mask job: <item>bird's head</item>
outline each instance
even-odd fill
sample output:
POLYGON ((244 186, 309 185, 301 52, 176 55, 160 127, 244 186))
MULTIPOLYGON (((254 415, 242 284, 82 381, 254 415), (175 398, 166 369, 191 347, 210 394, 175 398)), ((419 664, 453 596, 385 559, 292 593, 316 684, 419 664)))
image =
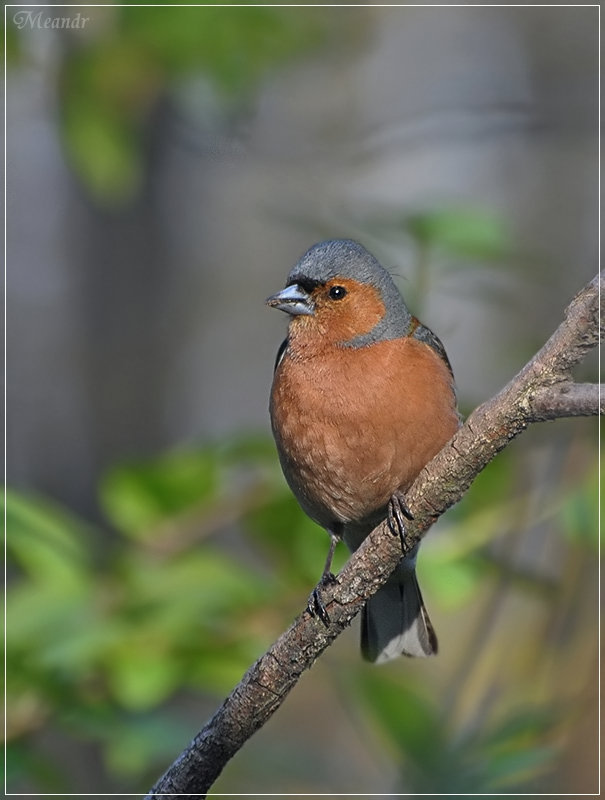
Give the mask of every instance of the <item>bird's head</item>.
POLYGON ((381 340, 398 338, 409 333, 412 318, 390 275, 369 252, 356 242, 349 240, 331 240, 314 245, 308 250, 289 274, 285 288, 267 299, 267 304, 291 315, 290 336, 309 338, 320 337, 326 343, 352 347, 364 346, 381 340))

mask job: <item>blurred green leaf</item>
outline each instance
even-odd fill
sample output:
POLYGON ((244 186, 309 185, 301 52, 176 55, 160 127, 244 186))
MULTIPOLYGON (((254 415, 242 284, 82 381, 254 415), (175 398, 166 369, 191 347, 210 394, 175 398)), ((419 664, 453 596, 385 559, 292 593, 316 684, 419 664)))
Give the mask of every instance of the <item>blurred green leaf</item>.
MULTIPOLYGON (((479 585, 485 578, 485 571, 483 561, 475 555, 465 555, 455 558, 446 548, 434 547, 429 548, 425 546, 418 561, 418 572, 421 583, 426 587, 428 593, 439 600, 444 607, 451 609, 460 607, 467 603, 476 592, 479 585)), ((450 531, 454 536, 456 531, 450 531)))
MULTIPOLYGON (((248 668, 261 655, 262 650, 258 645, 258 638, 253 648, 251 642, 239 641, 237 643, 220 641, 216 642, 214 647, 210 645, 197 660, 191 666, 188 684, 196 688, 204 687, 206 691, 212 691, 219 697, 232 690, 239 682, 248 668)), ((270 642, 266 640, 265 647, 269 646, 270 642)))
POLYGON ((69 97, 64 108, 63 134, 67 148, 69 161, 94 198, 108 204, 121 204, 131 200, 140 186, 143 172, 143 162, 140 143, 131 127, 108 114, 93 102, 77 100, 72 103, 69 97))
POLYGON ((159 650, 161 643, 151 640, 147 640, 133 632, 131 638, 122 641, 120 647, 111 649, 111 656, 107 663, 109 687, 113 695, 120 705, 129 710, 146 710, 156 706, 172 694, 182 681, 181 661, 172 652, 164 653, 159 650))
POLYGON ((558 749, 548 741, 559 718, 557 712, 539 707, 513 712, 491 730, 487 726, 470 736, 458 738, 447 728, 447 721, 423 688, 406 683, 406 676, 396 676, 376 670, 360 670, 356 683, 372 715, 401 756, 403 786, 418 793, 472 793, 514 789, 521 791, 541 775, 553 768, 558 749))
POLYGON ((462 503, 456 506, 448 513, 448 517, 460 515, 466 518, 468 509, 471 509, 473 513, 484 509, 488 512, 497 506, 503 518, 510 517, 510 512, 505 513, 504 506, 510 505, 510 498, 515 495, 514 490, 517 468, 517 460, 513 451, 505 449, 477 475, 467 492, 462 503))
MULTIPOLYGON (((9 491, 6 497, 10 560, 18 567, 7 594, 7 631, 8 721, 11 735, 22 741, 55 727, 76 741, 88 741, 101 749, 113 774, 136 779, 159 759, 166 762, 191 734, 155 711, 189 689, 224 696, 282 627, 281 619, 299 609, 320 574, 328 545, 326 533, 305 517, 279 473, 273 445, 266 436, 246 435, 203 447, 191 448, 111 470, 103 486, 103 503, 126 537, 103 535, 103 561, 93 556, 98 531, 52 503, 9 491), (223 542, 185 537, 183 547, 164 549, 146 538, 154 529, 192 509, 195 523, 215 514, 240 486, 260 492, 260 503, 243 504, 239 517, 248 535, 245 541, 229 535, 223 542), (256 549, 266 558, 257 562, 256 549)), ((400 766, 402 787, 417 793, 523 791, 551 769, 557 754, 552 732, 557 719, 536 707, 496 723, 482 712, 469 723, 474 735, 462 735, 433 699, 434 682, 410 683, 416 664, 403 661, 381 670, 358 664, 342 687, 344 698, 354 711, 358 700, 400 766)), ((486 544, 508 530, 526 499, 509 500, 515 484, 514 462, 501 464, 498 458, 473 499, 472 493, 423 545, 419 568, 428 590, 450 606, 469 601, 492 568, 486 561, 486 544)), ((544 510, 545 518, 566 518, 566 533, 579 542, 594 543, 595 475, 592 471, 568 494, 553 488, 559 499, 544 510)), ((14 786, 31 772, 42 789, 54 782, 41 766, 37 773, 16 755, 12 770, 14 786)), ((349 557, 342 546, 337 561, 349 557)), ((506 689, 497 694, 506 703, 506 689)))
POLYGON ((105 756, 111 771, 118 776, 139 776, 155 761, 159 763, 168 763, 174 756, 175 748, 192 737, 193 731, 188 726, 171 715, 156 713, 130 717, 114 722, 112 730, 106 739, 105 756))
POLYGON ((558 711, 536 707, 515 712, 509 716, 488 735, 481 740, 476 736, 474 745, 477 749, 477 754, 485 760, 485 788, 496 791, 508 788, 521 788, 541 775, 553 769, 558 748, 547 742, 559 718, 558 711))
POLYGON ((161 456, 154 460, 116 467, 108 473, 102 481, 100 493, 103 510, 116 529, 136 538, 143 538, 153 532, 153 527, 166 520, 194 507, 199 509, 215 497, 219 483, 219 466, 215 453, 210 448, 206 449, 175 451, 161 456))
POLYGON ((218 447, 218 453, 222 461, 227 465, 253 464, 257 466, 266 463, 275 468, 277 473, 281 476, 275 443, 271 436, 259 433, 247 433, 233 436, 220 443, 218 447))
POLYGON ((510 234, 506 229, 502 218, 478 208, 455 207, 424 212, 410 216, 405 222, 406 229, 419 243, 440 248, 454 255, 470 259, 499 260, 510 252, 510 234))
MULTIPOLYGON (((244 520, 251 537, 276 564, 276 575, 286 574, 288 585, 314 586, 319 578, 328 551, 329 541, 325 531, 307 517, 290 491, 282 480, 282 489, 261 508, 253 510, 244 520)), ((335 569, 342 565, 348 556, 345 546, 339 545, 334 562, 335 569)))
POLYGON ((409 761, 421 772, 430 771, 441 754, 444 747, 444 729, 437 710, 422 690, 406 686, 403 682, 380 670, 361 670, 358 675, 358 688, 369 710, 404 758, 409 761))
POLYGON ((90 566, 91 527, 48 500, 26 495, 7 489, 3 504, 6 514, 6 543, 9 557, 36 582, 42 584, 56 584, 64 590, 73 584, 78 586, 85 577, 90 566))
POLYGON ((139 554, 124 560, 121 569, 125 588, 134 602, 130 608, 134 614, 140 609, 153 612, 148 621, 155 628, 164 626, 167 630, 194 622, 201 627, 214 625, 216 618, 222 619, 225 613, 238 612, 255 607, 260 599, 266 598, 271 589, 270 583, 255 571, 240 564, 235 560, 207 546, 178 556, 169 562, 144 559, 139 554))
POLYGON ((6 60, 8 69, 16 64, 21 56, 21 49, 22 51, 21 40, 18 30, 11 19, 8 25, 3 24, 6 60))
POLYGON ((490 574, 484 556, 485 547, 509 531, 511 522, 515 519, 516 509, 522 501, 518 498, 511 500, 512 472, 510 460, 505 457, 496 459, 480 474, 460 505, 440 521, 435 533, 424 541, 418 563, 418 571, 423 585, 448 608, 459 607, 469 601, 482 581, 490 574))
POLYGON ((201 8, 193 7, 147 8, 142 13, 140 8, 121 7, 120 18, 123 32, 129 43, 149 54, 154 63, 161 64, 166 73, 174 76, 196 69, 203 69, 214 79, 223 91, 240 94, 253 87, 268 70, 321 43, 325 24, 321 16, 313 9, 299 9, 294 13, 287 9, 264 7, 242 7, 235 9, 208 6, 201 8))
POLYGON ((69 163, 95 199, 105 205, 121 205, 131 200, 140 189, 146 166, 145 146, 153 111, 160 99, 176 89, 186 76, 205 75, 229 101, 228 107, 243 107, 260 80, 270 70, 319 45, 324 40, 325 20, 313 9, 299 9, 295 12, 272 7, 153 7, 119 6, 104 34, 69 50, 64 62, 60 82, 61 129, 69 163))
POLYGON ((599 517, 599 501, 598 470, 594 469, 579 486, 565 495, 560 513, 562 524, 562 529, 566 537, 580 546, 590 548, 594 553, 598 551, 599 538, 600 534, 598 523, 599 517))
POLYGON ((127 40, 117 39, 74 51, 66 62, 63 69, 60 119, 69 162, 97 200, 109 203, 122 203, 131 199, 139 187, 143 172, 142 136, 152 108, 158 98, 161 86, 161 76, 157 68, 140 48, 133 47, 127 40))
POLYGON ((501 752, 491 757, 489 761, 489 777, 486 788, 496 791, 508 788, 524 788, 528 782, 535 781, 536 778, 553 770, 557 753, 557 749, 553 747, 528 747, 521 750, 514 750, 506 752, 501 752))
MULTIPOLYGON (((13 657, 27 658, 31 664, 41 669, 59 672, 64 675, 80 676, 94 664, 116 637, 116 632, 102 620, 93 601, 94 584, 83 583, 79 588, 71 584, 63 589, 55 585, 39 587, 23 584, 11 590, 7 598, 7 644, 13 657)), ((18 673, 11 673, 11 678, 19 679, 18 673)))
POLYGON ((124 587, 130 600, 121 613, 126 632, 106 653, 105 664, 112 693, 122 706, 135 710, 152 708, 171 694, 175 689, 197 677, 206 688, 215 689, 217 681, 209 666, 214 662, 216 674, 221 673, 220 689, 230 688, 233 675, 240 676, 248 665, 251 654, 259 655, 258 634, 242 623, 271 596, 272 585, 250 570, 207 548, 161 563, 136 558, 122 565, 124 587), (247 641, 252 637, 253 647, 246 650, 244 658, 238 657, 234 668, 234 652, 247 641))
POLYGON ((51 757, 29 747, 23 742, 13 742, 7 744, 5 753, 6 759, 6 787, 18 786, 22 780, 24 786, 31 786, 32 780, 44 793, 55 793, 59 794, 68 793, 70 789, 70 783, 67 777, 51 757))

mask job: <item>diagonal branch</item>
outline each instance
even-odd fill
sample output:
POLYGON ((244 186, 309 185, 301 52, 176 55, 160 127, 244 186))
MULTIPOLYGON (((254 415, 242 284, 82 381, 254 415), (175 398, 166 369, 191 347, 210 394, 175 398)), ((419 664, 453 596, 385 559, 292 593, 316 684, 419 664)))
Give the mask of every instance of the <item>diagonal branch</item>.
MULTIPOLYGON (((446 446, 423 470, 408 492, 406 500, 415 517, 406 530, 406 546, 412 548, 439 516, 462 497, 476 476, 505 446, 531 423, 565 417, 603 413, 600 385, 573 383, 572 370, 598 343, 601 330, 599 293, 605 284, 605 273, 600 274, 575 296, 566 310, 564 320, 543 347, 518 374, 493 398, 477 408, 446 446)), ((322 592, 331 620, 328 628, 307 613, 301 614, 291 626, 247 672, 239 684, 149 793, 146 800, 177 794, 185 797, 204 796, 228 761, 279 707, 300 676, 350 623, 366 601, 387 579, 401 559, 401 543, 389 533, 385 523, 381 523, 367 538, 337 576, 337 583, 322 592)))

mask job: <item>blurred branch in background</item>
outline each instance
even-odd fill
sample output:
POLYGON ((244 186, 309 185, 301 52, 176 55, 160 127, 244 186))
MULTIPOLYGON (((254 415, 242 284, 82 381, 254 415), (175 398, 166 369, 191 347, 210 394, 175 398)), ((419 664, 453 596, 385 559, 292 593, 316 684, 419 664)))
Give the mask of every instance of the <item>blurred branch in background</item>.
MULTIPOLYGON (((320 620, 305 612, 292 625, 247 672, 219 709, 148 794, 147 798, 162 798, 177 794, 205 794, 212 786, 227 762, 281 705, 302 674, 351 622, 366 601, 384 583, 401 559, 400 544, 383 521, 368 537, 337 576, 337 588, 331 586, 322 593, 331 623, 322 631, 320 620)), ((598 343, 602 328, 599 296, 605 285, 605 273, 597 277, 575 297, 565 312, 565 319, 541 350, 499 394, 476 410, 440 453, 425 468, 405 496, 414 517, 406 527, 406 552, 412 549, 441 514, 462 497, 479 472, 514 438, 533 422, 581 414, 595 415, 599 413, 599 393, 593 393, 592 404, 584 404, 580 411, 574 401, 572 370, 598 343), (570 388, 570 405, 566 408, 561 405, 561 385, 570 388), (555 393, 555 407, 548 407, 548 390, 555 393), (534 407, 536 392, 540 403, 534 407)), ((396 724, 406 730, 405 718, 398 711, 396 724)), ((430 741, 442 738, 437 732, 431 731, 430 741)), ((430 746, 428 737, 419 747, 430 746)))

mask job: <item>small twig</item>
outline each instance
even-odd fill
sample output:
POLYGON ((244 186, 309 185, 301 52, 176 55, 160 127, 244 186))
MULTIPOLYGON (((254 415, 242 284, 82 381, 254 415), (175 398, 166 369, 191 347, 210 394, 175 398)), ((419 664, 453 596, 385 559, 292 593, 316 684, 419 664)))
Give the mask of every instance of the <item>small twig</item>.
POLYGON ((591 416, 595 414, 595 408, 598 408, 598 413, 605 414, 605 395, 600 384, 562 382, 562 383, 535 391, 533 402, 533 408, 535 413, 545 419, 552 419, 562 416, 591 416))
MULTIPOLYGON (((478 473, 514 438, 533 422, 580 415, 599 414, 599 388, 591 385, 573 383, 571 371, 598 342, 601 328, 598 318, 599 294, 603 279, 598 276, 572 300, 565 313, 565 319, 544 346, 500 393, 477 409, 443 449, 423 470, 406 495, 407 502, 414 514, 414 521, 407 526, 406 544, 410 548, 419 541, 436 519, 462 497, 478 473)), ((279 707, 300 676, 350 623, 366 601, 387 579, 401 559, 400 544, 381 523, 367 538, 338 575, 336 584, 325 589, 323 595, 331 620, 328 628, 304 612, 275 643, 249 670, 210 720, 147 795, 147 800, 178 794, 184 797, 203 797, 228 761, 279 707)))

